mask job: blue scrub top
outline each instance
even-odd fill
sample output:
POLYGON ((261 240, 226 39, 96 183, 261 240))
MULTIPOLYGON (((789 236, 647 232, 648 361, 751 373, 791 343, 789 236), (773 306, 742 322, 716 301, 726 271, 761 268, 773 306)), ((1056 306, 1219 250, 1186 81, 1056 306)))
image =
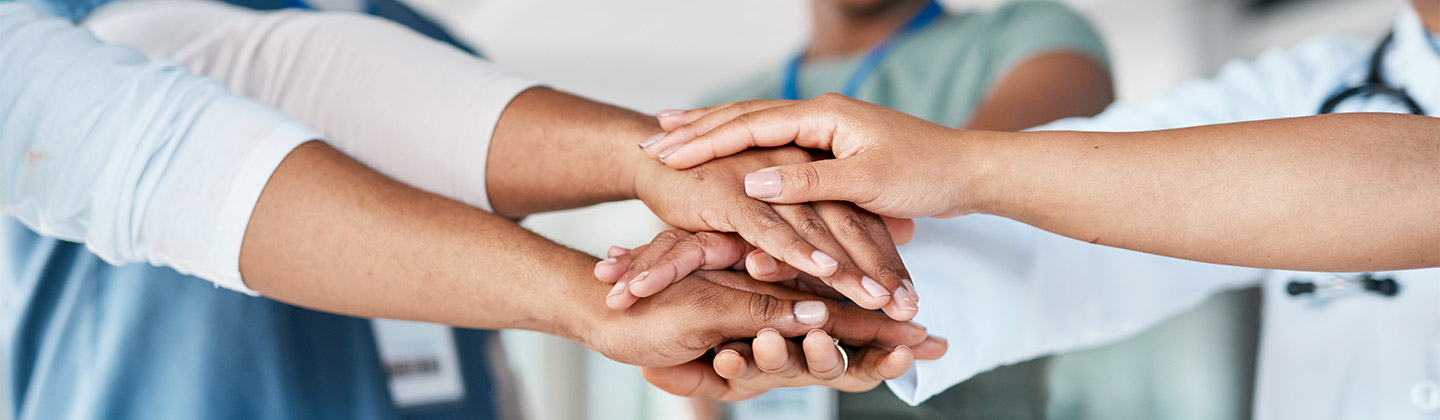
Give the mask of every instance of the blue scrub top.
MULTIPOLYGON (((495 418, 494 383, 485 355, 494 332, 454 329, 466 394, 465 402, 400 410, 392 402, 369 320, 323 313, 217 288, 207 281, 149 265, 111 266, 79 244, 41 237, 9 217, 3 217, 11 265, 0 273, 0 342, 8 359, 8 381, 15 420, 91 418, 142 419, 412 419, 495 418)), ((434 36, 444 30, 392 0, 378 0, 372 11, 434 36)), ((39 2, 75 20, 106 0, 39 2)), ((278 8, 282 1, 238 0, 230 2, 260 8, 278 8)), ((465 48, 447 34, 436 38, 465 48)))

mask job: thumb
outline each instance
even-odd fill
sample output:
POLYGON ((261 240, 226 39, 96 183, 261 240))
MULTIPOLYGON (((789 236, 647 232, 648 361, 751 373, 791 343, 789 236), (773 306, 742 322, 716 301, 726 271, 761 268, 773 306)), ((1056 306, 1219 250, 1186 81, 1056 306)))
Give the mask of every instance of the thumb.
POLYGON ((862 158, 851 158, 822 160, 808 163, 767 168, 745 175, 745 192, 751 197, 774 203, 799 203, 821 201, 847 201, 859 204, 874 201, 878 187, 862 166, 862 158))

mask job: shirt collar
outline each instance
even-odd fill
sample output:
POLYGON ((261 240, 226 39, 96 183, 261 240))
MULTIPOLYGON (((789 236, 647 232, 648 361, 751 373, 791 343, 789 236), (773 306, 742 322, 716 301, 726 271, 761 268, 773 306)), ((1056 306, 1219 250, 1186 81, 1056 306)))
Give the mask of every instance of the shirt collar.
POLYGON ((1402 88, 1432 116, 1440 116, 1440 76, 1440 51, 1437 51, 1432 35, 1426 30, 1417 13, 1411 7, 1406 7, 1397 20, 1394 28, 1395 36, 1391 50, 1385 55, 1385 77, 1390 84, 1402 88))

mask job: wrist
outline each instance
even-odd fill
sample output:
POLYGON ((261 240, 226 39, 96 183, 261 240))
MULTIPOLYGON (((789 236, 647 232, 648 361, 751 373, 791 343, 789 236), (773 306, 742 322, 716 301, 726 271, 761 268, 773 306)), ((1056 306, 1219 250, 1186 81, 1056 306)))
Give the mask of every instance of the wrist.
POLYGON ((1000 214, 1010 207, 1015 196, 1011 173, 1016 169, 1013 165, 1024 164, 1014 157, 1019 139, 1013 137, 1014 133, 975 131, 953 129, 954 135, 950 138, 944 139, 942 143, 951 145, 949 153, 943 155, 945 166, 963 172, 959 175, 964 182, 958 191, 952 191, 949 202, 952 215, 976 213, 991 214, 1000 214), (962 161, 960 165, 953 164, 962 161))
POLYGON ((523 314, 518 318, 525 320, 514 328, 539 332, 583 343, 589 343, 590 336, 596 329, 605 309, 604 298, 610 286, 593 279, 593 268, 598 259, 566 248, 567 257, 560 262, 558 258, 536 263, 550 266, 554 270, 544 277, 530 279, 527 293, 517 294, 516 298, 525 300, 523 314))
POLYGON ((1037 210, 1045 206, 1041 203, 1054 198, 1060 192, 1053 188, 1065 188, 1065 174, 1053 173, 1057 167, 1054 158, 1057 153, 1064 153, 1055 146, 1081 141, 1070 132, 985 132, 972 146, 971 168, 974 185, 974 212, 999 216, 1027 222, 1038 216, 1037 210))

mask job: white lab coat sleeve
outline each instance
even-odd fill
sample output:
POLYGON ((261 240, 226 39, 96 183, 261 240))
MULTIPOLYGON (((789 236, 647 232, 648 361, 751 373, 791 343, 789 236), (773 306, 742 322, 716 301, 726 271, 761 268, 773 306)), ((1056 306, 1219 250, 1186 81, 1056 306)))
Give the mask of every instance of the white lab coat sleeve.
POLYGON ((231 93, 215 81, 194 75, 173 62, 152 62, 133 48, 103 44, 81 27, 44 13, 29 3, 0 2, 0 179, 0 206, 36 232, 50 237, 84 242, 90 250, 111 264, 144 262, 173 268, 252 295, 241 280, 237 264, 241 242, 253 208, 269 176, 294 147, 319 136, 306 127, 261 104, 231 93))
POLYGON ((1364 66, 1363 60, 1358 59, 1368 47, 1365 43, 1323 36, 1313 38, 1289 48, 1268 50, 1255 60, 1233 60, 1225 64, 1214 78, 1186 82, 1173 89, 1138 103, 1117 102, 1095 117, 1065 119, 1031 129, 1037 131, 1052 131, 1057 130, 1115 132, 1147 131, 1267 119, 1299 117, 1315 114, 1324 98, 1342 87, 1333 84, 1342 74, 1355 66, 1364 66), (1335 66, 1336 57, 1356 57, 1352 65, 1335 66))
POLYGON ((949 352, 937 361, 920 361, 903 376, 887 383, 898 396, 913 406, 983 371, 1053 353, 1098 345, 1131 336, 1195 306, 1217 291, 1259 284, 1264 270, 1193 262, 1087 243, 1044 231, 1016 221, 988 215, 973 215, 951 219, 917 219, 917 238, 899 249, 923 301, 915 321, 928 327, 929 333, 949 340, 949 352))

